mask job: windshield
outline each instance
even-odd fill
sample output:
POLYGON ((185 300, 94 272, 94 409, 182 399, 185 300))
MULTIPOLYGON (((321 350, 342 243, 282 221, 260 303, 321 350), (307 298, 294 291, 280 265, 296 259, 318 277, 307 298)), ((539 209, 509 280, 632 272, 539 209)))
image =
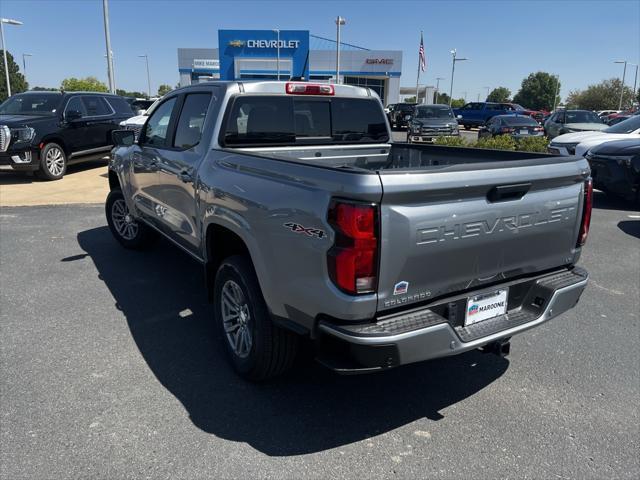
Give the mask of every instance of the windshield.
POLYGON ((566 123, 603 123, 601 119, 593 112, 589 111, 566 111, 566 123))
POLYGON ((421 106, 416 109, 416 118, 427 119, 434 118, 453 119, 453 114, 450 108, 445 106, 421 106))
POLYGON ((518 104, 512 103, 511 106, 516 110, 526 110, 525 108, 518 104))
POLYGON ((615 125, 610 127, 603 130, 603 132, 610 133, 620 133, 627 134, 639 129, 640 129, 640 116, 636 115, 629 118, 615 125))
POLYGON ((0 105, 0 114, 14 114, 37 115, 47 115, 55 112, 59 105, 62 97, 62 93, 43 93, 41 94, 28 93, 24 94, 18 94, 11 97, 0 105))
POLYGON ((145 112, 143 115, 145 116, 149 116, 155 109, 158 105, 161 99, 162 98, 160 98, 155 101, 149 107, 145 112))

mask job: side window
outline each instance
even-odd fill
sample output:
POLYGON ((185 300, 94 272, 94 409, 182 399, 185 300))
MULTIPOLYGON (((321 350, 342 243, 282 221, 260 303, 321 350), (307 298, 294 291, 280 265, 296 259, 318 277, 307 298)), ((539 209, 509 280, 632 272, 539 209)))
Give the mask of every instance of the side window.
POLYGON ((107 101, 115 111, 119 114, 126 115, 130 115, 132 110, 129 104, 121 97, 107 97, 107 101))
POLYGON ((185 99, 179 119, 177 123, 176 132, 173 146, 182 149, 188 149, 198 144, 202 134, 203 126, 207 111, 211 98, 211 93, 196 93, 194 94, 188 94, 185 99))
POLYGON ((565 112, 561 112, 557 114, 556 113, 556 117, 554 121, 557 123, 565 123, 565 112))
POLYGON ((82 101, 85 107, 88 117, 97 116, 102 116, 111 115, 113 112, 111 108, 103 97, 91 95, 92 96, 86 95, 88 96, 82 96, 82 101))
POLYGON ((176 100, 176 96, 159 105, 154 111, 147 121, 141 136, 141 144, 158 147, 165 147, 168 133, 168 129, 171 117, 176 100))
POLYGON ((86 117, 87 113, 83 103, 81 100, 80 96, 75 96, 70 98, 65 109, 65 114, 71 111, 75 111, 80 113, 82 117, 86 117))

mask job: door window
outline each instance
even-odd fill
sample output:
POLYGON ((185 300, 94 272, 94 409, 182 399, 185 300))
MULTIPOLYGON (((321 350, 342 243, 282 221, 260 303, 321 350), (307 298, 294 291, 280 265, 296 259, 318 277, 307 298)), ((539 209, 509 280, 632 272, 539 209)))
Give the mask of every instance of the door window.
POLYGON ((197 93, 193 94, 188 94, 185 99, 181 113, 177 124, 175 138, 173 144, 174 148, 187 149, 191 148, 199 143, 201 138, 204 122, 211 97, 211 93, 197 93))
POLYGON ((103 97, 97 96, 92 95, 90 96, 83 96, 82 101, 85 107, 87 114, 87 116, 91 117, 96 116, 106 116, 110 115, 114 112, 107 103, 103 97))
POLYGON ((171 117, 176 101, 176 97, 173 97, 158 106, 148 120, 141 135, 141 144, 157 147, 164 147, 166 145, 171 117))
POLYGON ((85 117, 87 114, 85 107, 79 96, 74 96, 69 100, 65 109, 65 114, 72 111, 80 112, 81 117, 85 117))

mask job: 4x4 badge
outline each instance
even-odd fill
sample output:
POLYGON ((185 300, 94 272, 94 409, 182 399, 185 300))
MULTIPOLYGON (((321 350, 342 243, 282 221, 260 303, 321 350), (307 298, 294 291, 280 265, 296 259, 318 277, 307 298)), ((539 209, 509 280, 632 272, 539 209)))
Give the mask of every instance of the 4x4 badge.
POLYGON ((326 235, 323 230, 310 227, 305 227, 301 225, 296 223, 289 222, 282 225, 285 227, 296 233, 305 234, 311 237, 324 238, 326 235))

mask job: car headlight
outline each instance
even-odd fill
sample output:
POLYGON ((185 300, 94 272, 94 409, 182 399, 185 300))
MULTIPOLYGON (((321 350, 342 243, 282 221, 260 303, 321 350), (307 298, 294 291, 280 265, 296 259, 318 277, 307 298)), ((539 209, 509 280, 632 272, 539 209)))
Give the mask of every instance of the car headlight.
POLYGON ((10 130, 12 139, 15 143, 24 142, 26 143, 32 141, 35 137, 35 130, 31 127, 21 127, 13 128, 13 126, 10 130))

